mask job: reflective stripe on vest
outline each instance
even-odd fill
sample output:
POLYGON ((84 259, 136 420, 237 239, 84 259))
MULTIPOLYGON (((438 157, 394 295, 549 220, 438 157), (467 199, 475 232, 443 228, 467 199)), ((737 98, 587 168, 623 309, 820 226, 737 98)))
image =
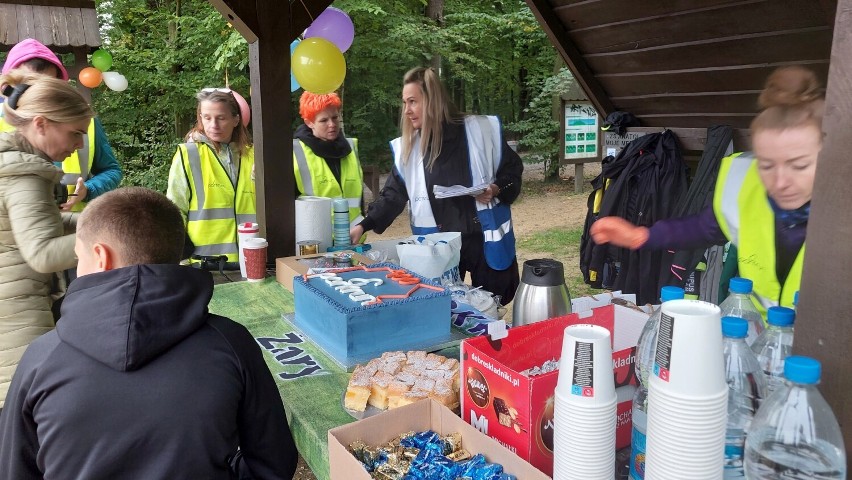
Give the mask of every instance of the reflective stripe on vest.
POLYGON ((349 206, 349 218, 351 224, 358 224, 361 219, 361 203, 363 188, 363 174, 357 156, 357 139, 347 138, 351 148, 350 154, 340 160, 341 164, 340 181, 338 182, 325 160, 313 152, 309 147, 299 140, 293 140, 294 164, 294 173, 298 189, 305 195, 332 198, 346 198, 349 206))
MULTIPOLYGON (((465 128, 468 142, 471 174, 474 185, 482 183, 494 184, 502 158, 502 144, 500 121, 496 116, 467 116, 465 120, 465 128)), ((515 255, 515 239, 513 231, 510 207, 495 197, 489 203, 475 202, 478 217, 482 227, 485 241, 484 250, 486 261, 490 267, 496 270, 504 270, 512 265, 515 255)))
POLYGON ((776 271, 775 215, 769 203, 766 190, 757 172, 757 163, 751 154, 729 156, 723 159, 714 197, 714 210, 718 223, 729 240, 737 246, 739 275, 752 280, 757 306, 764 318, 768 307, 778 305, 792 307, 795 293, 800 287, 805 247, 804 243, 799 251, 783 286, 779 282, 776 271))
POLYGON ((254 161, 253 150, 249 148, 241 157, 236 190, 228 174, 209 145, 189 142, 180 146, 184 167, 188 175, 191 192, 190 206, 187 215, 187 231, 195 246, 194 254, 208 256, 226 255, 228 262, 238 262, 237 235, 237 223, 256 222, 255 196, 254 185, 250 177, 254 161))

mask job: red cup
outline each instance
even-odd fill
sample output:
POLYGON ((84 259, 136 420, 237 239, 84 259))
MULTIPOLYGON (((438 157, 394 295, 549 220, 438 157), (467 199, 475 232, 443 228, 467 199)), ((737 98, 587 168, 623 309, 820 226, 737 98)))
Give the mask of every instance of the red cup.
POLYGON ((264 238, 247 238, 242 246, 245 259, 246 271, 246 277, 249 282, 257 282, 261 281, 265 278, 267 257, 268 243, 264 238))

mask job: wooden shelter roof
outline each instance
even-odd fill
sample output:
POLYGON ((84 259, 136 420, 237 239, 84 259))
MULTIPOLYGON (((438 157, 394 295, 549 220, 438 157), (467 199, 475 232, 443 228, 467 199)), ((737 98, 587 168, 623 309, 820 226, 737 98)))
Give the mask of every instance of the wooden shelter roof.
POLYGON ((34 38, 58 53, 67 53, 79 48, 93 49, 102 45, 94 0, 7 0, 0 4, 0 49, 7 50, 17 43, 27 38, 34 38))
POLYGON ((789 0, 782 2, 765 0, 527 0, 528 4, 577 79, 603 116, 616 110, 630 111, 647 127, 707 127, 714 124, 726 124, 747 129, 756 109, 756 99, 768 74, 778 66, 792 64, 806 65, 815 70, 824 82, 827 78, 837 0, 789 0))

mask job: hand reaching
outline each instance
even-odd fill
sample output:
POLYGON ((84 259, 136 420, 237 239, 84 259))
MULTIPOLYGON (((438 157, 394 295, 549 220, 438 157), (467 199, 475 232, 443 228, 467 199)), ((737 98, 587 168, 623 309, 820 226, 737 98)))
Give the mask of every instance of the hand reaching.
POLYGON ((610 243, 617 246, 627 248, 634 250, 641 248, 648 240, 649 232, 648 228, 636 226, 625 220, 619 217, 612 216, 600 218, 593 223, 590 229, 590 233, 595 244, 605 244, 610 243))
POLYGON ((361 225, 357 225, 350 228, 350 240, 352 245, 356 245, 360 243, 360 240, 364 233, 364 229, 361 225))

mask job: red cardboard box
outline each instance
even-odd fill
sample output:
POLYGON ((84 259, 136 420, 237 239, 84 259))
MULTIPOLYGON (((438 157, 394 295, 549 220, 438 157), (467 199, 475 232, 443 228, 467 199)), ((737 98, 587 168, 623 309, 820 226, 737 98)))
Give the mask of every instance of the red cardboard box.
POLYGON ((528 377, 519 372, 561 357, 564 328, 576 324, 593 324, 605 327, 612 333, 613 347, 613 365, 619 403, 615 446, 619 449, 630 445, 632 399, 637 379, 633 367, 635 356, 635 346, 649 315, 616 305, 609 305, 579 314, 574 314, 510 329, 507 338, 493 342, 488 335, 465 340, 461 347, 462 366, 461 411, 463 419, 548 475, 553 475, 553 443, 554 393, 559 371, 528 377))

